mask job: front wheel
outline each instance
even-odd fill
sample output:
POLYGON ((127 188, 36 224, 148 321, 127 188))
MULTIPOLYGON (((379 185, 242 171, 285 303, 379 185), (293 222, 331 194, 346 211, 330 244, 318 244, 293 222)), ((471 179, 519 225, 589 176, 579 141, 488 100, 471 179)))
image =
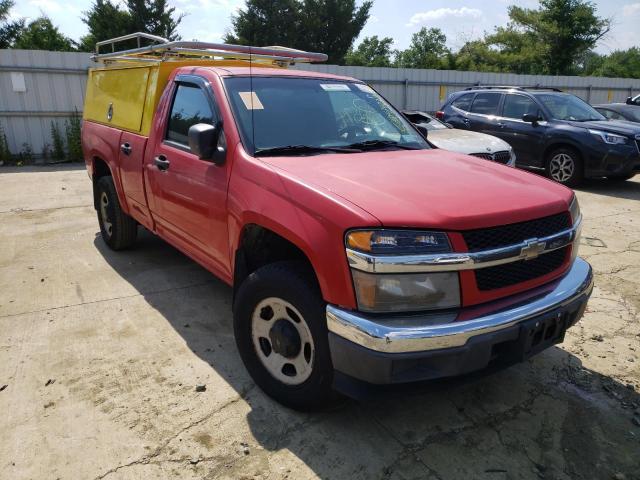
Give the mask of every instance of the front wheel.
POLYGON ((560 148, 552 151, 548 158, 546 172, 548 177, 557 182, 570 187, 576 186, 583 181, 584 173, 584 169, 581 158, 575 150, 568 148, 560 148))
POLYGON ((253 379, 264 392, 282 404, 298 410, 309 410, 327 405, 332 396, 333 367, 331 363, 325 315, 325 305, 314 277, 305 265, 297 262, 278 262, 260 268, 251 274, 240 286, 234 302, 234 330, 236 342, 241 358, 253 379))

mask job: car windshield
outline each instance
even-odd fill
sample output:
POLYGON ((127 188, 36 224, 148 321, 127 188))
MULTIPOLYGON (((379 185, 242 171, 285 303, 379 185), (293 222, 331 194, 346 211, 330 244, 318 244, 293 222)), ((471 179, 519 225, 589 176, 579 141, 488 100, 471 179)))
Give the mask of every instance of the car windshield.
POLYGON ((632 107, 624 110, 624 113, 626 117, 635 122, 640 122, 640 108, 636 107, 632 107))
POLYGON ((600 120, 606 120, 606 118, 597 111, 590 105, 579 98, 570 94, 554 93, 552 94, 537 94, 536 96, 547 108, 550 112, 553 118, 559 120, 581 121, 600 120))
POLYGON ((449 129, 449 127, 437 119, 429 115, 422 112, 417 113, 409 112, 405 112, 405 115, 413 124, 425 127, 427 130, 431 131, 436 130, 449 129))
POLYGON ((368 86, 360 83, 311 78, 255 77, 231 77, 224 80, 228 97, 246 149, 251 155, 283 154, 288 155, 303 155, 327 153, 352 153, 366 150, 398 148, 407 149, 421 149, 430 148, 428 144, 412 126, 383 99, 368 86))

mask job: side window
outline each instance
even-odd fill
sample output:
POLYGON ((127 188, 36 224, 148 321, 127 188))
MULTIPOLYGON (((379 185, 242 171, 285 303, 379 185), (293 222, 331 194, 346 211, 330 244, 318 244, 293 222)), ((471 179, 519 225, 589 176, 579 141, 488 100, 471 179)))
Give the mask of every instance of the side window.
POLYGON ((460 96, 453 101, 451 105, 464 111, 469 111, 474 94, 472 93, 468 93, 460 96))
POLYGON ((539 109, 537 104, 530 98, 523 95, 507 94, 503 106, 503 117, 521 120, 523 115, 528 114, 538 114, 539 109))
POLYGON ((497 115, 498 106, 500 101, 501 94, 497 93, 478 93, 475 97, 471 106, 471 112, 474 113, 486 115, 497 115))
POLYGON ((191 126, 200 123, 213 124, 214 118, 211 108, 205 93, 202 89, 194 85, 188 84, 179 84, 175 94, 171 111, 169 115, 168 126, 166 134, 166 139, 183 145, 188 145, 188 131, 191 126))

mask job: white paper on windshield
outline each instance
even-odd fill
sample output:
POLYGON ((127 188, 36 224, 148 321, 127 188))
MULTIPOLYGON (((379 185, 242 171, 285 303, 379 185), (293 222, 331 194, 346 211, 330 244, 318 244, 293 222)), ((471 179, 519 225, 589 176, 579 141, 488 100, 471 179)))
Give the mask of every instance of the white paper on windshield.
POLYGON ((249 110, 260 110, 265 109, 263 105, 255 92, 238 92, 239 95, 245 106, 249 110))
POLYGON ((320 84, 321 88, 326 91, 350 91, 349 86, 346 84, 332 83, 328 84, 320 84))
POLYGON ((373 89, 368 85, 364 84, 355 84, 358 89, 364 92, 369 93, 374 93, 373 89))

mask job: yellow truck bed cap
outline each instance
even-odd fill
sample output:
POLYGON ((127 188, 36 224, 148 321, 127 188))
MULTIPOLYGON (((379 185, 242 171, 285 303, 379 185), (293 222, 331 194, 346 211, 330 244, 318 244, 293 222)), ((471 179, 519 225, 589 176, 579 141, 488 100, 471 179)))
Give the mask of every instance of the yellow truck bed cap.
POLYGON ((96 51, 91 58, 102 65, 90 69, 83 113, 83 119, 148 136, 154 112, 171 73, 176 68, 186 66, 235 66, 276 67, 283 68, 296 63, 322 62, 327 60, 327 55, 281 47, 256 47, 192 41, 172 41, 153 35, 139 32, 96 43, 96 51), (116 45, 136 41, 136 47, 118 51, 116 45), (111 46, 111 52, 99 53, 106 46, 111 46), (143 47, 143 41, 153 43, 143 47))

